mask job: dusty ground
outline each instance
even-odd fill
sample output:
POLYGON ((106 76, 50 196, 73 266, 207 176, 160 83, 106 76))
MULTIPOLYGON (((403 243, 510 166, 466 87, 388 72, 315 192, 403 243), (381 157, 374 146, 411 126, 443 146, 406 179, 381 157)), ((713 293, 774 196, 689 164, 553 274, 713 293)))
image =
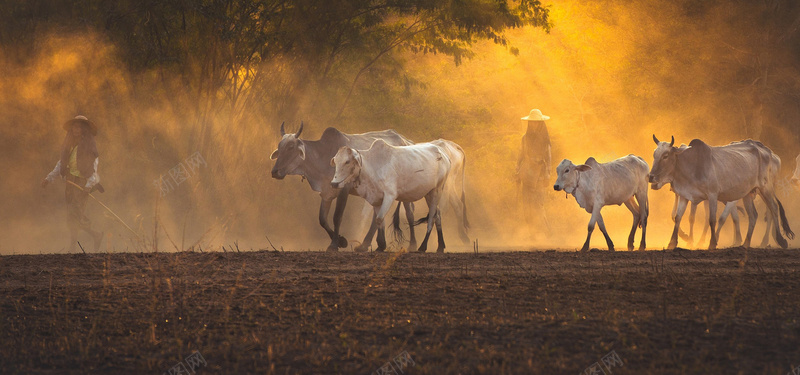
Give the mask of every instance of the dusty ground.
POLYGON ((785 374, 800 363, 800 250, 754 250, 733 249, 717 251, 575 252, 533 252, 417 254, 285 252, 53 255, 0 256, 0 373, 167 373, 197 350, 207 362, 199 365, 198 373, 320 373, 371 374, 405 352, 415 362, 404 373, 429 374, 464 373, 579 374, 614 351, 620 361, 605 369, 617 374, 785 374))

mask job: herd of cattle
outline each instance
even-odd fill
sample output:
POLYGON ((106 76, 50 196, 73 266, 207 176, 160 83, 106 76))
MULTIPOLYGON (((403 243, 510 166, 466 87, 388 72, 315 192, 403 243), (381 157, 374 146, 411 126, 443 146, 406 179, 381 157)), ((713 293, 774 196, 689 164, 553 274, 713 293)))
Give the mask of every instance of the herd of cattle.
MULTIPOLYGON (((417 247, 413 226, 427 222, 427 232, 417 251, 424 252, 434 224, 438 235, 438 252, 444 252, 445 244, 442 234, 441 213, 444 207, 451 207, 456 211, 462 240, 467 241, 468 224, 464 192, 466 161, 464 150, 454 142, 441 139, 424 143, 415 143, 392 130, 353 134, 346 134, 328 127, 317 141, 300 139, 303 128, 302 122, 297 132, 287 134, 281 123, 281 140, 270 158, 276 161, 271 173, 273 178, 282 179, 288 175, 298 175, 308 180, 312 189, 320 194, 319 222, 331 239, 328 252, 349 246, 348 241, 338 233, 348 195, 356 195, 366 200, 374 209, 371 225, 364 239, 354 250, 367 251, 377 230, 377 251, 386 250, 384 218, 395 201, 400 202, 395 210, 392 229, 402 241, 399 214, 401 203, 411 228, 408 249, 417 247), (426 199, 428 215, 415 221, 413 202, 426 199), (334 198, 336 202, 332 229, 327 219, 334 198)), ((600 210, 607 205, 625 205, 634 216, 627 246, 632 251, 636 229, 642 228, 640 251, 646 248, 646 233, 649 210, 648 188, 657 190, 668 184, 676 196, 673 212, 674 228, 668 248, 676 248, 679 235, 691 242, 693 231, 687 236, 679 227, 688 203, 692 203, 690 221, 692 226, 697 205, 705 201, 711 235, 709 249, 716 249, 719 232, 717 225, 717 205, 707 202, 721 202, 726 205, 719 219, 720 227, 729 215, 736 225, 735 245, 741 244, 736 203, 741 201, 750 222, 743 246, 749 247, 757 217, 754 198, 759 195, 767 207, 767 232, 761 245, 765 246, 770 232, 778 245, 786 249, 788 245, 782 234, 794 239, 782 204, 775 194, 781 159, 759 141, 747 140, 722 146, 710 146, 697 138, 688 145, 674 146, 674 136, 669 143, 660 141, 654 136, 655 148, 652 170, 640 156, 629 155, 607 163, 599 163, 593 157, 578 166, 566 158, 557 167, 557 180, 553 188, 574 196, 579 205, 591 214, 587 237, 581 251, 588 250, 592 233, 596 223, 605 237, 609 250, 614 250, 614 245, 606 230, 600 210)), ((800 164, 791 182, 800 185, 800 164)))

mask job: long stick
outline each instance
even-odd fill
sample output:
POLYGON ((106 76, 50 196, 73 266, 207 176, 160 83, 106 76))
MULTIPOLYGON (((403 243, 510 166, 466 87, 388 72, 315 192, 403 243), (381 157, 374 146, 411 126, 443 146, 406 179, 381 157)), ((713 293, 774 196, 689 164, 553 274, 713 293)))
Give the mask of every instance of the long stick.
MULTIPOLYGON (((139 234, 132 229, 117 215, 108 207, 90 193, 86 193, 97 202, 104 208, 109 212, 122 224, 138 238, 139 238, 139 234)), ((85 189, 71 181, 67 180, 66 181, 66 182, 71 184, 80 189, 85 191, 85 189)))

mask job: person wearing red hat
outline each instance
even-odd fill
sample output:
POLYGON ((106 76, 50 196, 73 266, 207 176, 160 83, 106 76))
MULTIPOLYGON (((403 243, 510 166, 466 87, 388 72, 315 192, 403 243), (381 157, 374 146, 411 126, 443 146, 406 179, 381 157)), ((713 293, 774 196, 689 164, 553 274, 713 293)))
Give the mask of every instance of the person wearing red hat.
POLYGON ((85 210, 88 194, 95 189, 102 192, 103 190, 97 170, 99 159, 95 138, 97 131, 96 125, 84 116, 80 115, 62 124, 66 134, 62 146, 60 158, 55 167, 42 182, 43 189, 58 177, 75 184, 66 183, 65 197, 68 209, 68 226, 71 234, 69 251, 73 252, 77 243, 78 231, 82 229, 91 235, 94 241, 94 250, 98 251, 104 233, 92 229, 90 220, 85 214, 85 210))

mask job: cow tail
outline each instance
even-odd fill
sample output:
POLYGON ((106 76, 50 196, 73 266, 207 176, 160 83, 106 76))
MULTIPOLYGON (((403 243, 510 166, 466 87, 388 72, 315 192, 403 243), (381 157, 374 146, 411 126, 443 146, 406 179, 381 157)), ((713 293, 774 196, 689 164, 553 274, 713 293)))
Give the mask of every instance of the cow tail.
POLYGON ((413 225, 415 226, 419 225, 423 223, 427 223, 428 221, 428 216, 426 215, 422 217, 414 222, 413 225))
POLYGON ((400 226, 400 221, 399 214, 401 203, 398 201, 396 209, 393 215, 392 225, 391 225, 395 241, 402 243, 405 239, 404 234, 400 226))
POLYGON ((463 223, 465 230, 470 230, 470 225, 467 216, 467 212, 465 200, 465 190, 466 176, 465 178, 466 170, 466 156, 462 149, 461 151, 464 156, 464 162, 462 168, 462 192, 461 196, 462 208, 463 223))
POLYGON ((467 216, 467 211, 465 201, 465 194, 463 190, 462 189, 461 202, 462 200, 463 216, 463 224, 465 229, 468 230, 470 229, 470 225, 467 216))
POLYGON ((776 200, 778 204, 780 213, 782 227, 783 227, 784 232, 789 239, 794 239, 795 236, 788 223, 788 221, 785 214, 785 211, 780 201, 776 196, 776 200))

